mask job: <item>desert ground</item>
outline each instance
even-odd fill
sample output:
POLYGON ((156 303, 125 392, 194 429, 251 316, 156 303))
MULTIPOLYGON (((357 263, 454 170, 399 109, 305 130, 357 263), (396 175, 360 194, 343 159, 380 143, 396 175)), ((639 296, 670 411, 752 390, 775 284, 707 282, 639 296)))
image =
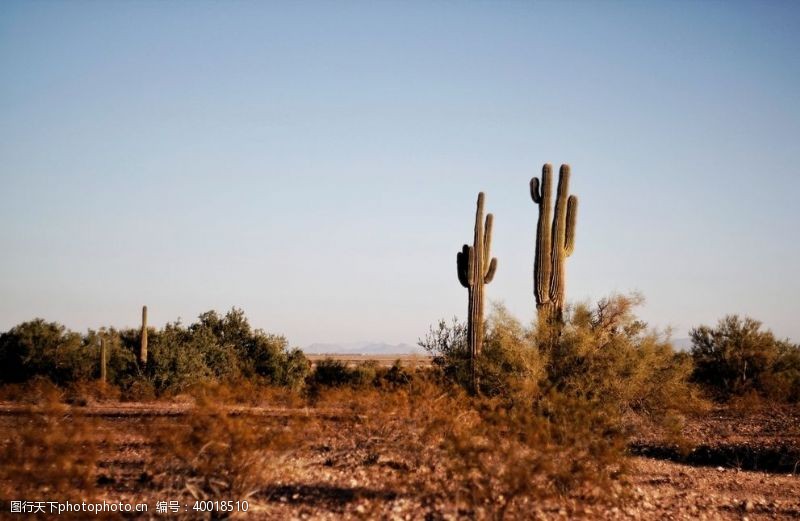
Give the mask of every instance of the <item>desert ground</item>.
MULTIPOLYGON (((199 414, 195 399, 187 396, 165 401, 142 403, 99 401, 45 406, 7 401, 0 404, 0 438, 6 442, 20 436, 39 436, 54 451, 67 451, 74 439, 94 451, 94 469, 84 486, 93 499, 149 504, 149 512, 106 516, 142 519, 209 519, 226 517, 192 510, 196 499, 218 491, 217 498, 247 490, 248 511, 230 516, 243 519, 465 519, 503 517, 496 511, 478 511, 456 495, 448 496, 448 476, 437 474, 436 453, 412 454, 401 438, 407 434, 386 418, 386 412, 342 403, 337 407, 335 398, 314 404, 276 395, 268 403, 215 406, 208 419, 199 414), (263 428, 274 434, 258 459, 235 461, 236 456, 215 460, 214 474, 219 482, 203 482, 203 466, 171 461, 184 442, 198 444, 175 433, 184 427, 202 437, 233 440, 246 452, 249 441, 220 426, 225 416, 252 430, 263 428), (47 430, 71 432, 69 426, 80 423, 87 427, 82 437, 48 439, 47 430), (156 514, 157 501, 180 501, 179 514, 156 514), (236 483, 237 473, 250 474, 251 482, 236 483), (25 430, 42 418, 50 418, 37 429, 25 430), (289 440, 279 441, 281 431, 293 433, 289 440)), ((642 418, 629 418, 635 433, 630 442, 624 477, 602 493, 579 490, 537 500, 522 499, 517 507, 531 519, 797 519, 800 515, 800 409, 789 407, 749 410, 717 407, 704 414, 686 419, 677 432, 667 433, 642 418)), ((11 499, 46 500, 54 496, 43 478, 40 489, 18 490, 13 483, 3 483, 3 513, 11 519, 24 518, 23 514, 8 514, 11 499)), ((60 458, 44 447, 30 459, 60 458)), ((26 440, 28 451, 38 451, 30 438, 26 440)))

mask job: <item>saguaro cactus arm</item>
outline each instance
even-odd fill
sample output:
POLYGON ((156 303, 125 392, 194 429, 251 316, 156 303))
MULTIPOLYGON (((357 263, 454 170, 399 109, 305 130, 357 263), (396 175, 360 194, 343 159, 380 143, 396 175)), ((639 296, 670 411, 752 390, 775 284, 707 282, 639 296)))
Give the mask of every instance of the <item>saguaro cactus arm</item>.
POLYGON ((489 264, 488 268, 484 277, 484 283, 486 284, 490 283, 493 279, 496 271, 498 262, 496 258, 492 258, 489 264))
POLYGON ((472 248, 465 244, 462 249, 462 251, 457 253, 457 272, 459 281, 463 287, 468 288, 472 283, 471 273, 472 255, 472 248))
POLYGON ((578 206, 578 199, 576 195, 571 195, 568 200, 567 210, 566 225, 565 252, 565 257, 570 257, 574 251, 575 243, 575 228, 578 206))

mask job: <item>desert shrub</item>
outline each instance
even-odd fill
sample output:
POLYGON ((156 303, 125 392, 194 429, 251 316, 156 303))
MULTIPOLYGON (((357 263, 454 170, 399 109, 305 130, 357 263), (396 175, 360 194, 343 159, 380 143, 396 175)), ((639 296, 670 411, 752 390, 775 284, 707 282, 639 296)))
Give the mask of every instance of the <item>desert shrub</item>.
POLYGON ((310 370, 310 363, 301 350, 296 348, 290 350, 288 342, 284 336, 268 334, 260 330, 256 330, 247 345, 245 357, 244 374, 248 376, 256 375, 265 379, 272 384, 285 386, 296 389, 301 387, 310 370))
POLYGON ((274 384, 284 386, 296 390, 300 388, 304 383, 305 379, 310 372, 311 368, 311 364, 300 349, 296 348, 284 352, 282 359, 282 363, 279 367, 279 370, 275 372, 271 382, 274 384))
POLYGON ((203 381, 189 388, 185 395, 178 395, 182 398, 188 398, 196 403, 213 400, 220 404, 233 405, 242 405, 255 407, 260 406, 276 406, 292 408, 305 405, 302 395, 293 389, 281 386, 273 386, 257 378, 241 378, 234 380, 228 380, 223 382, 216 380, 203 381))
MULTIPOLYGON (((121 331, 114 328, 103 329, 97 332, 97 336, 103 338, 108 349, 107 368, 107 382, 122 389, 127 389, 132 385, 134 380, 141 377, 137 363, 136 354, 138 350, 139 333, 132 330, 125 330, 121 331)), ((91 343, 99 344, 100 338, 91 341, 91 343)), ((99 367, 96 376, 99 376, 99 367)))
POLYGON ((509 395, 524 391, 535 395, 538 390, 539 381, 544 375, 544 362, 535 341, 535 333, 530 328, 526 328, 500 304, 494 304, 487 321, 487 331, 478 365, 478 376, 481 393, 488 396, 509 395))
POLYGON ((418 345, 427 351, 432 357, 432 364, 441 374, 445 380, 465 387, 469 385, 471 376, 470 371, 470 356, 467 335, 467 325, 454 317, 449 325, 444 319, 439 320, 436 326, 431 326, 424 339, 418 339, 418 345))
POLYGON ((52 322, 46 322, 41 318, 17 325, 0 336, 0 382, 23 382, 35 376, 44 376, 56 383, 91 378, 99 360, 99 348, 95 349, 86 346, 79 334, 69 331, 62 325, 52 322))
POLYGON ((258 379, 266 383, 297 388, 304 380, 310 366, 300 350, 289 350, 288 343, 284 337, 252 329, 242 311, 234 308, 223 317, 212 311, 201 314, 197 322, 187 328, 178 323, 169 324, 154 336, 151 359, 148 364, 148 375, 159 392, 180 392, 200 381, 211 378, 223 381, 235 381, 241 377, 258 379))
MULTIPOLYGON (((608 492, 623 471, 624 438, 619 428, 616 410, 581 398, 572 398, 552 391, 536 400, 516 398, 511 400, 508 395, 469 398, 460 386, 417 378, 406 385, 389 391, 378 388, 354 389, 346 386, 325 389, 316 405, 323 408, 337 407, 352 413, 344 415, 321 434, 326 441, 325 464, 339 469, 376 465, 389 469, 381 476, 386 487, 413 490, 427 504, 455 502, 461 517, 472 519, 532 518, 530 510, 538 500, 574 492, 586 495, 598 501, 608 501, 611 496, 608 492)), ((381 512, 366 512, 365 517, 381 518, 381 512)))
POLYGON ((121 398, 126 401, 144 402, 157 400, 158 394, 156 389, 151 381, 145 378, 133 378, 129 380, 129 384, 121 390, 121 398))
MULTIPOLYGON (((490 396, 513 393, 524 387, 531 391, 538 387, 538 381, 544 373, 544 364, 537 346, 534 331, 525 327, 500 304, 494 304, 487 321, 482 353, 478 361, 477 370, 481 394, 490 396)), ((419 340, 418 344, 433 356, 433 364, 440 372, 445 381, 457 384, 466 389, 471 387, 470 356, 467 341, 467 326, 453 318, 451 324, 441 319, 436 327, 431 327, 425 339, 419 340)))
POLYGON ((562 333, 547 355, 547 384, 570 396, 579 396, 612 404, 620 410, 662 414, 668 411, 689 411, 704 407, 698 391, 689 381, 692 369, 691 359, 683 354, 675 352, 669 340, 668 334, 649 329, 646 324, 637 319, 633 310, 644 301, 640 296, 613 295, 598 302, 597 306, 578 305, 569 312, 562 333))
POLYGON ((26 414, 15 418, 14 436, 0 442, 0 496, 7 498, 61 500, 85 500, 91 498, 95 489, 97 460, 94 422, 89 418, 84 417, 61 402, 62 392, 40 380, 35 386, 41 393, 37 404, 26 414))
POLYGON ((0 399, 30 404, 47 403, 57 403, 65 401, 65 393, 63 388, 58 386, 46 377, 40 376, 36 376, 25 382, 13 384, 6 384, 0 387, 0 399))
MULTIPOLYGON (((555 336, 547 324, 526 328, 500 305, 495 305, 488 318, 483 350, 478 362, 480 392, 489 397, 502 395, 519 400, 522 395, 534 399, 550 389, 574 398, 611 403, 621 411, 628 410, 647 413, 696 410, 704 407, 697 388, 688 381, 692 371, 691 356, 674 351, 667 333, 653 330, 637 318, 633 310, 644 301, 640 296, 613 295, 598 302, 596 306, 581 304, 568 309, 560 333, 555 336)), ((445 380, 468 389, 470 384, 469 363, 465 326, 455 321, 450 325, 441 320, 419 344, 434 355, 433 362, 445 380)))
POLYGON ((344 362, 330 358, 325 358, 317 363, 315 368, 309 378, 309 383, 315 386, 322 386, 335 387, 347 385, 351 382, 351 371, 344 362))
MULTIPOLYGON (((224 404, 225 398, 217 395, 211 386, 203 393, 197 394, 197 403, 183 422, 161 422, 157 427, 160 441, 151 473, 165 477, 167 489, 178 495, 189 496, 199 500, 247 500, 273 479, 279 468, 283 478, 289 478, 290 456, 302 447, 303 433, 309 434, 311 419, 303 417, 294 418, 288 426, 273 422, 259 422, 258 418, 232 414, 224 404)), ((227 518, 226 512, 214 512, 212 519, 227 518)), ((224 386, 215 389, 225 391, 224 386)))
POLYGON ((23 323, 0 335, 0 382, 13 383, 24 382, 36 376, 46 377, 58 385, 65 385, 97 379, 100 373, 100 340, 104 340, 108 349, 107 383, 120 388, 124 397, 150 394, 150 390, 159 395, 180 393, 203 380, 236 381, 247 377, 268 384, 299 388, 309 371, 309 363, 299 349, 290 350, 286 338, 252 329, 242 311, 234 308, 223 316, 211 311, 201 314, 196 322, 187 327, 177 321, 160 329, 150 328, 148 332, 149 355, 147 365, 141 365, 136 361, 142 332, 131 328, 119 330, 112 328, 89 331, 84 335, 69 331, 64 326, 39 319, 23 323))
POLYGON ((194 334, 178 322, 167 324, 163 330, 148 335, 148 360, 145 375, 158 393, 178 393, 201 381, 215 376, 212 368, 208 366, 206 356, 210 349, 206 338, 202 332, 194 334))
POLYGON ((769 376, 763 383, 766 395, 774 399, 794 403, 800 402, 800 345, 792 344, 788 342, 779 342, 777 356, 771 368, 769 376))
POLYGON ((397 360, 387 369, 378 369, 376 377, 378 386, 385 388, 392 389, 409 385, 412 381, 415 375, 416 374, 404 366, 401 360, 397 360))
POLYGON ((350 373, 350 385, 355 388, 360 388, 376 384, 378 373, 378 365, 376 361, 370 360, 368 361, 362 362, 349 369, 350 373))
POLYGON ((325 358, 317 363, 315 369, 311 374, 307 382, 310 386, 313 393, 321 388, 328 387, 339 387, 348 386, 354 388, 361 388, 375 384, 378 373, 376 361, 367 361, 351 367, 344 362, 330 358, 325 358))
POLYGON ((65 389, 65 401, 70 404, 84 406, 93 403, 105 401, 114 401, 119 400, 121 396, 121 392, 119 388, 113 385, 107 383, 103 383, 98 380, 80 380, 68 384, 65 389))
POLYGON ((742 318, 736 315, 729 315, 720 320, 716 327, 700 326, 691 331, 692 346, 691 353, 695 367, 693 375, 694 379, 709 389, 714 396, 724 400, 736 396, 743 396, 753 392, 784 401, 797 401, 800 397, 800 346, 794 345, 785 340, 778 340, 771 331, 762 329, 762 323, 749 317, 742 318))
POLYGON ((528 517, 532 506, 543 499, 578 492, 584 502, 614 502, 618 497, 611 493, 612 486, 625 470, 624 463, 625 440, 615 408, 582 397, 568 396, 552 390, 539 399, 525 404, 519 401, 511 403, 504 397, 479 399, 469 408, 461 412, 457 421, 444 424, 442 443, 446 456, 444 463, 447 469, 445 488, 470 507, 470 517, 481 519, 499 519, 528 517))
MULTIPOLYGON (((338 467, 380 465, 388 470, 383 477, 386 484, 397 478, 390 486, 399 487, 409 486, 420 491, 429 490, 431 494, 438 494, 441 489, 431 488, 433 475, 441 471, 442 460, 447 457, 441 444, 445 433, 458 422, 468 403, 462 390, 454 386, 444 387, 427 379, 417 378, 400 387, 390 388, 374 387, 356 388, 345 386, 324 388, 314 404, 322 410, 337 410, 337 420, 322 425, 321 439, 325 440, 325 466, 338 467)), ((379 511, 373 517, 380 517, 379 511)))

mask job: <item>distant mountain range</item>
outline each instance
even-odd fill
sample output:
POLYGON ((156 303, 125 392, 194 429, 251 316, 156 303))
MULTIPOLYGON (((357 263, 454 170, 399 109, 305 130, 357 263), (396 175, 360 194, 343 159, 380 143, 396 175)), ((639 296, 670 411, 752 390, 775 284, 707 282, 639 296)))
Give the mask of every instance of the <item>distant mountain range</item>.
POLYGON ((425 354, 424 350, 418 346, 403 343, 401 344, 390 344, 382 342, 376 342, 364 341, 362 342, 338 343, 314 343, 307 346, 302 350, 308 354, 370 354, 374 355, 407 354, 425 354))
MULTIPOLYGON (((306 354, 353 354, 376 355, 413 354, 427 354, 424 350, 418 346, 403 343, 399 344, 391 344, 380 342, 363 341, 361 342, 339 343, 313 343, 302 349, 306 354)), ((689 351, 691 347, 691 338, 672 338, 672 344, 677 351, 689 351)))

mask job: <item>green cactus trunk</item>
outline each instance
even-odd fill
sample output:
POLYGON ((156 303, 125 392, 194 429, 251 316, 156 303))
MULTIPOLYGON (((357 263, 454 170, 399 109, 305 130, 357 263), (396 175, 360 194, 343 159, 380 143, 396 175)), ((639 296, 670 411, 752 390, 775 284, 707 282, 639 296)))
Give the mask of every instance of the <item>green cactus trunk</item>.
POLYGON ((470 353, 471 386, 474 393, 478 391, 477 361, 482 349, 484 329, 484 285, 490 283, 494 276, 497 266, 497 259, 490 256, 493 219, 493 214, 487 214, 484 222, 484 195, 481 191, 478 196, 474 232, 473 246, 464 245, 461 252, 457 253, 457 273, 459 281, 468 291, 468 342, 470 353))
POLYGON ((104 385, 107 381, 107 361, 108 357, 106 340, 102 337, 100 340, 100 380, 104 385))
POLYGON ((142 366, 147 365, 148 353, 147 321, 147 306, 143 306, 142 311, 142 317, 141 340, 139 354, 139 361, 142 366))
POLYGON ((574 252, 575 238, 575 228, 578 201, 576 196, 568 195, 569 189, 570 167, 565 164, 561 166, 560 170, 554 211, 552 200, 552 168, 550 164, 544 164, 542 171, 542 179, 532 178, 530 183, 531 197, 539 207, 534 266, 534 293, 536 301, 539 323, 554 327, 556 336, 563 324, 563 311, 565 300, 565 260, 574 252))

